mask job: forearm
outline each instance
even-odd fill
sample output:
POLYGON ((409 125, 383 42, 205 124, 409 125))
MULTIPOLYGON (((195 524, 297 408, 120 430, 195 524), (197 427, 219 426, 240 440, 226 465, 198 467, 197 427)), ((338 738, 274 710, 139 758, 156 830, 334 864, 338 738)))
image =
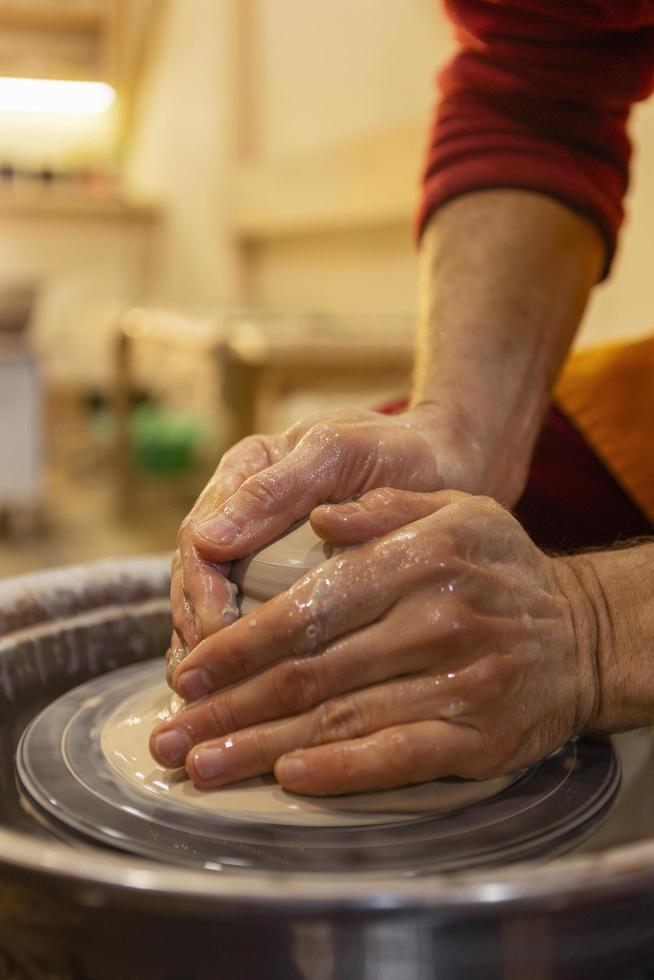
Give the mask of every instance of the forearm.
MULTIPOLYGON (((477 469, 465 489, 492 494, 505 504, 513 505, 523 489, 531 454, 550 396, 552 386, 580 322, 591 288, 599 277, 604 260, 604 245, 593 224, 551 198, 523 191, 493 190, 468 194, 449 203, 435 214, 424 234, 421 252, 418 345, 413 407, 442 417, 446 412, 455 436, 472 448, 477 469)), ((467 460, 467 483, 471 476, 467 460)))
POLYGON ((578 647, 582 650, 582 661, 591 660, 594 665, 595 689, 594 705, 585 726, 587 731, 604 733, 641 727, 654 723, 654 542, 649 541, 629 548, 618 548, 605 552, 592 552, 556 560, 562 571, 575 577, 571 603, 578 647))

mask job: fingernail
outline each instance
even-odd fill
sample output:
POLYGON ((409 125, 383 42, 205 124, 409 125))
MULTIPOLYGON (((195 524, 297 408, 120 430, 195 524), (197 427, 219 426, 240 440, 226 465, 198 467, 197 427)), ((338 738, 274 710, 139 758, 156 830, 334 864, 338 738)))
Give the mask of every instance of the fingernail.
POLYGON ((180 674, 175 683, 175 689, 179 695, 187 701, 195 701, 203 697, 211 691, 212 687, 210 679, 206 671, 202 668, 192 668, 180 674))
POLYGON ((280 783, 287 786, 299 783, 304 780, 306 773, 306 767, 305 763, 301 757, 297 755, 291 755, 279 760, 275 768, 277 778, 280 783))
POLYGON ((154 754, 160 763, 170 768, 176 768, 183 765, 191 745, 190 737, 184 732, 177 730, 169 730, 162 733, 155 738, 153 745, 154 754))
POLYGON ((194 767, 201 778, 206 781, 214 779, 222 775, 225 769, 225 760, 223 751, 220 747, 214 746, 199 749, 194 753, 193 758, 194 767))
POLYGON ((343 504, 333 505, 332 508, 337 514, 345 514, 347 515, 361 512, 362 508, 361 504, 354 502, 350 502, 343 504))
POLYGON ((197 527, 197 533, 212 543, 219 545, 227 545, 233 542, 240 533, 240 528, 233 522, 223 517, 215 517, 200 523, 197 527))
POLYGON ((338 516, 359 513, 362 509, 361 505, 355 502, 347 502, 349 503, 337 504, 331 504, 321 505, 315 510, 325 512, 328 514, 334 514, 338 516))

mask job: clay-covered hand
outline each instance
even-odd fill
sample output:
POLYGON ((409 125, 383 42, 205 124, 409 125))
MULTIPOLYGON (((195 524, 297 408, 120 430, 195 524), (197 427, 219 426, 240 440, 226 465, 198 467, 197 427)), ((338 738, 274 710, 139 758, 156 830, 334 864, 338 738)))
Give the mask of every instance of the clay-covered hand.
POLYGON ((446 486, 473 491, 483 489, 480 458, 467 434, 441 418, 438 408, 431 407, 391 417, 365 411, 317 413, 303 419, 281 435, 247 437, 225 454, 215 473, 181 527, 172 570, 171 595, 174 631, 167 658, 169 679, 183 658, 198 642, 238 618, 233 589, 227 577, 230 561, 244 556, 274 539, 324 501, 343 501, 382 485, 417 490, 436 490, 446 486))
POLYGON ((541 553, 513 517, 492 499, 453 492, 417 493, 384 489, 367 494, 356 503, 316 508, 311 519, 318 534, 342 546, 366 542, 329 560, 256 611, 202 642, 174 674, 174 687, 184 698, 200 700, 154 731, 150 749, 161 764, 186 767, 197 787, 216 787, 272 770, 284 788, 302 793, 324 794, 385 788, 451 775, 479 779, 518 769, 544 757, 576 733, 592 727, 599 687, 588 599, 570 563, 541 553))

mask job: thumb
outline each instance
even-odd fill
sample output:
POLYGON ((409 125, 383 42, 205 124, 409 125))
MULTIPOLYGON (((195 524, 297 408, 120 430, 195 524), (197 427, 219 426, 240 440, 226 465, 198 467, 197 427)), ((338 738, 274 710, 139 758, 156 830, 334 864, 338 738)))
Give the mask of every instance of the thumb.
POLYGON ((400 527, 431 515, 440 510, 467 497, 467 494, 457 491, 417 492, 385 487, 365 494, 356 501, 343 504, 332 504, 316 507, 311 513, 310 518, 313 529, 323 539, 337 545, 353 545, 387 534, 400 527))
POLYGON ((207 519, 193 528, 193 540, 199 554, 206 560, 223 562, 242 558, 270 542, 308 515, 318 505, 336 495, 346 498, 356 493, 365 475, 365 467, 356 464, 364 454, 358 441, 350 439, 345 452, 335 452, 333 447, 316 438, 305 437, 288 455, 245 480, 239 488, 207 519))

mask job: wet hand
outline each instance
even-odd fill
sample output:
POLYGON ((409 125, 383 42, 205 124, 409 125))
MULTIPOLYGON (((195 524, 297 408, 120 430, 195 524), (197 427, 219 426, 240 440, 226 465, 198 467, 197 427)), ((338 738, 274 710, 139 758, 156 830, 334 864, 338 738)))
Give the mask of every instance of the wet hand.
POLYGON ((162 765, 185 765, 196 786, 210 788, 271 771, 285 788, 301 793, 324 794, 385 788, 451 775, 482 779, 521 768, 540 759, 588 726, 597 700, 597 675, 588 602, 569 563, 540 553, 511 515, 491 500, 448 491, 434 494, 381 490, 367 494, 356 504, 320 507, 312 512, 312 523, 320 535, 339 545, 363 544, 328 561, 260 609, 200 643, 174 674, 173 685, 183 697, 200 700, 154 731, 150 748, 162 765))
POLYGON ((237 444, 224 457, 180 530, 172 571, 171 596, 174 630, 167 660, 169 681, 178 665, 199 641, 234 621, 238 615, 233 588, 228 579, 229 564, 273 540, 324 501, 342 501, 360 495, 373 488, 386 485, 417 490, 432 490, 447 486, 475 490, 480 482, 473 442, 431 408, 390 417, 373 412, 349 412, 317 413, 301 420, 280 436, 251 436, 237 444))

